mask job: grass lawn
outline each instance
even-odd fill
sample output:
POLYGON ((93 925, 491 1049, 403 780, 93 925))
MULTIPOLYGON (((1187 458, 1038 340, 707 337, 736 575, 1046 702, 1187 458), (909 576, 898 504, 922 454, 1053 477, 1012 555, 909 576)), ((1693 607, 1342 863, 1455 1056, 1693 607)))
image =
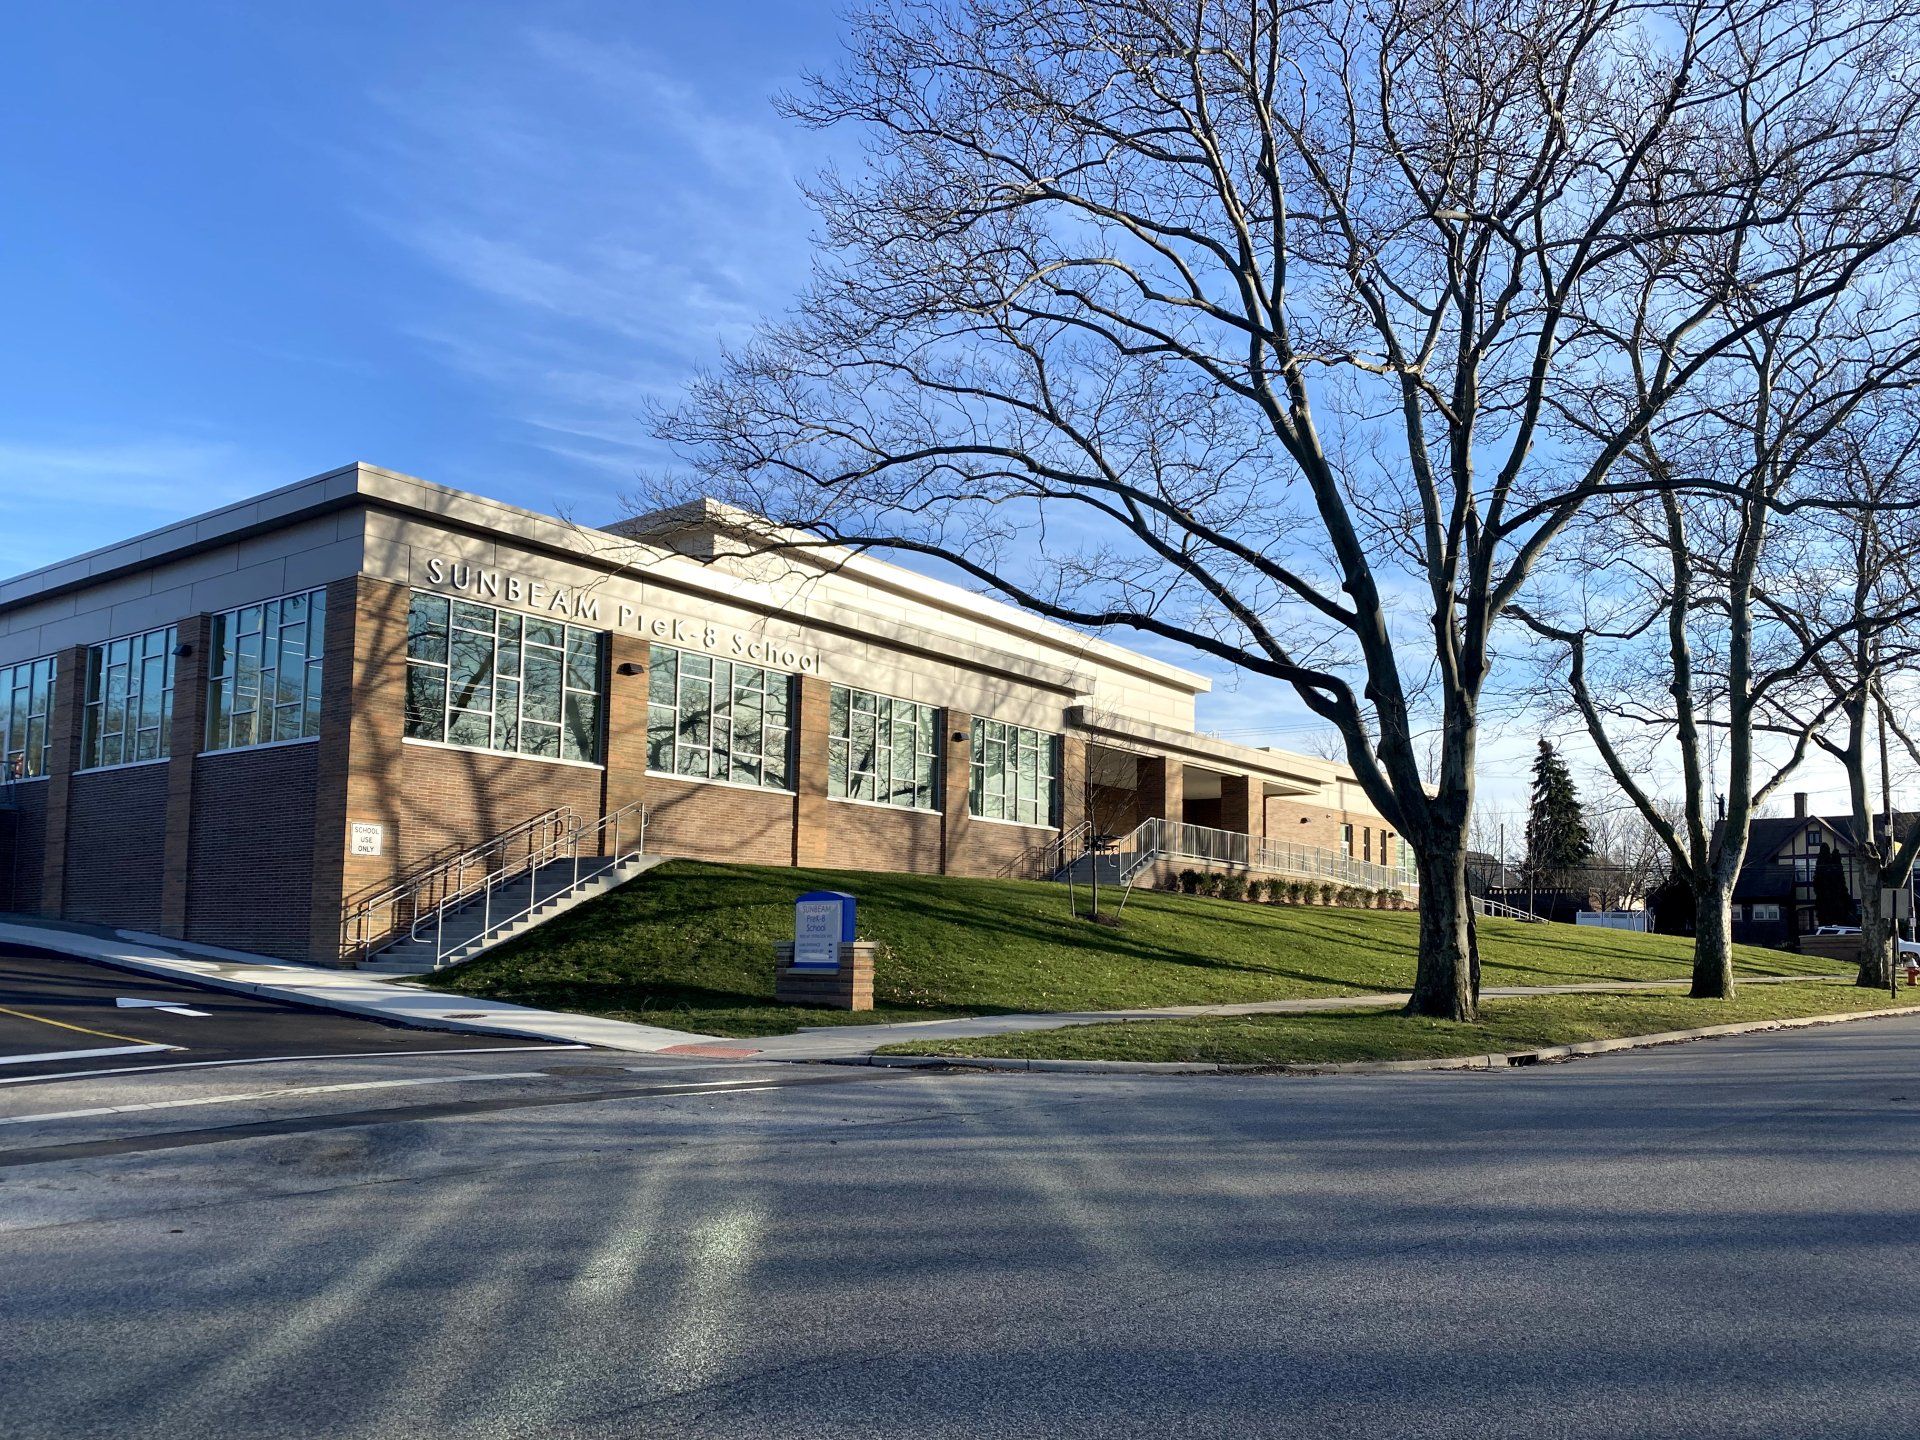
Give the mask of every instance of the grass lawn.
POLYGON ((1191 1062, 1276 1065, 1435 1058, 1527 1050, 1548 1046, 1741 1022, 1888 1008, 1893 1004, 1884 990, 1864 990, 1847 983, 1811 982, 1745 987, 1730 1001, 1692 1000, 1663 992, 1494 999, 1484 1001, 1482 1020, 1472 1024, 1409 1018, 1392 1011, 1333 1011, 1314 1014, 1199 1018, 1074 1026, 1011 1035, 909 1043, 885 1047, 880 1053, 986 1057, 1191 1062))
MULTIPOLYGON (((1395 991, 1412 982, 1417 917, 1411 913, 1266 906, 1142 891, 1134 893, 1117 928, 1069 916, 1066 887, 1051 883, 718 865, 674 860, 482 957, 428 978, 430 986, 476 996, 735 1036, 785 1033, 804 1026, 1001 1013, 1133 1008, 1395 991), (775 1005, 772 1000, 772 945, 791 936, 794 897, 811 888, 845 890, 858 896, 861 937, 884 942, 876 973, 876 1010, 860 1015, 775 1005)), ((1685 977, 1691 959, 1688 941, 1613 931, 1490 920, 1480 923, 1484 984, 1492 986, 1685 977)), ((1736 960, 1747 974, 1833 975, 1852 971, 1814 958, 1743 946, 1736 960)))

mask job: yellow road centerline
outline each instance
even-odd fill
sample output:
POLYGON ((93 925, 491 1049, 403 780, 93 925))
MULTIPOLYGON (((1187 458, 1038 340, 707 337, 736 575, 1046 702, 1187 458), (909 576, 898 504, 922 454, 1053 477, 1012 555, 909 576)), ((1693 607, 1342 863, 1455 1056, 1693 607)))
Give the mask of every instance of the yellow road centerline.
POLYGON ((154 1042, 111 1032, 99 1030, 61 1021, 0 1005, 0 1013, 84 1034, 135 1044, 145 1044, 154 1042))

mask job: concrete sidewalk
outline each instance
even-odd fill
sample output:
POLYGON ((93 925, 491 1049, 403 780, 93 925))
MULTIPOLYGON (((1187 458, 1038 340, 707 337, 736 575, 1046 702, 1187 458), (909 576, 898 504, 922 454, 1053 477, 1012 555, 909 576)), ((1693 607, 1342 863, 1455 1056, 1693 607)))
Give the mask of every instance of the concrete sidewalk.
POLYGON ((682 1053, 709 1058, 735 1056, 739 1042, 661 1027, 520 1006, 395 984, 353 971, 292 963, 130 932, 16 916, 0 917, 0 942, 37 948, 174 980, 364 1016, 415 1027, 562 1041, 633 1053, 682 1053))
MULTIPOLYGON (((994 1035, 1054 1029, 1068 1026, 1199 1017, 1305 1013, 1362 1008, 1399 1008, 1410 1000, 1407 991, 1241 1003, 1165 1007, 1145 1010, 988 1015, 974 1018, 810 1028, 792 1035, 763 1037, 735 1042, 743 1047, 754 1047, 754 1059, 785 1061, 817 1061, 861 1058, 893 1043, 994 1035)), ((1505 998, 1567 994, 1595 994, 1686 989, 1691 982, 1683 980, 1600 982, 1530 987, 1489 987, 1482 990, 1483 998, 1505 998)), ((1804 983, 1810 976, 1744 977, 1742 984, 1804 983)))

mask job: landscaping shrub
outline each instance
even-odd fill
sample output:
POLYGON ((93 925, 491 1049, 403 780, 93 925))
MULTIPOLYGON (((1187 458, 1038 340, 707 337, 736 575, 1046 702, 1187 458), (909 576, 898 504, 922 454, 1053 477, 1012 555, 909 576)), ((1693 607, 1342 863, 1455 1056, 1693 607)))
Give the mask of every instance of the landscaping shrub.
POLYGON ((1407 898, 1404 892, 1396 888, 1390 891, 1391 908, 1395 910, 1402 910, 1407 908, 1407 898))
POLYGON ((1254 878, 1246 882, 1245 891, 1245 898, 1252 903, 1262 903, 1267 899, 1269 883, 1263 879, 1254 878))
POLYGON ((1337 887, 1330 882, 1323 882, 1317 886, 1318 903, 1325 906, 1330 906, 1334 904, 1337 887))
POLYGON ((1219 877, 1218 893, 1220 898, 1236 901, 1243 901, 1248 895, 1248 883, 1245 877, 1236 873, 1229 873, 1219 877))
POLYGON ((1178 879, 1182 892, 1189 895, 1198 895, 1203 893, 1203 882, 1205 878, 1200 871, 1189 868, 1179 872, 1178 879))

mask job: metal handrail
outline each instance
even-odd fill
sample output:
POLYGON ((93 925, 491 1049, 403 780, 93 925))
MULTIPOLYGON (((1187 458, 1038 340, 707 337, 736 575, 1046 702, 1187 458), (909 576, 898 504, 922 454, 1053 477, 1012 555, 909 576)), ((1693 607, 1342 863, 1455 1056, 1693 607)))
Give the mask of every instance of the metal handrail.
POLYGON ((1335 849, 1284 842, 1263 840, 1259 848, 1258 868, 1294 875, 1357 885, 1370 889, 1399 889, 1410 892, 1418 889, 1418 879, 1400 869, 1359 859, 1335 849))
POLYGON ((1040 871, 1054 878, 1077 861, 1086 849, 1086 842, 1092 834, 1092 823, 1089 819, 1063 831, 1045 846, 1040 871))
POLYGON ((527 860, 516 863, 503 859, 524 842, 529 856, 580 825, 570 806, 557 806, 518 823, 479 844, 434 862, 380 891, 352 902, 341 920, 341 954, 368 953, 407 926, 411 932, 424 912, 474 895, 489 876, 509 868, 513 874, 523 873, 527 860), (376 923, 384 912, 384 923, 376 923))
POLYGON ((1476 913, 1487 916, 1506 918, 1529 923, 1544 923, 1544 917, 1516 907, 1482 897, 1470 897, 1476 913))
MULTIPOLYGON (((481 941, 539 908, 576 892, 585 883, 614 868, 631 856, 644 853, 647 809, 637 800, 603 817, 590 827, 577 824, 528 866, 513 875, 490 875, 476 894, 483 909, 480 929, 449 948, 445 935, 446 917, 471 905, 476 897, 471 895, 457 905, 450 902, 437 907, 434 916, 433 967, 438 968, 450 952, 481 941), (529 880, 527 904, 495 920, 493 909, 495 892, 502 886, 516 882, 524 874, 529 880), (549 864, 571 858, 572 874, 567 886, 543 896, 539 889, 539 871, 549 864), (598 851, 591 858, 596 862, 582 874, 582 852, 591 841, 598 851), (629 850, 621 843, 624 831, 634 830, 634 844, 629 850), (610 830, 612 844, 605 844, 610 830)), ((415 925, 411 938, 419 940, 419 926, 415 925)))

